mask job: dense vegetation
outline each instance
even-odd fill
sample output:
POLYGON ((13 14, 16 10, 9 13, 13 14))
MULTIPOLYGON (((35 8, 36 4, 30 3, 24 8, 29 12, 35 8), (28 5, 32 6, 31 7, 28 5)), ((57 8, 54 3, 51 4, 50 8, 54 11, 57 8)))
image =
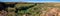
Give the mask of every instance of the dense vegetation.
POLYGON ((18 7, 19 5, 20 7, 19 9, 21 8, 22 10, 19 10, 18 9, 18 14, 21 16, 21 14, 24 15, 24 14, 28 14, 28 16, 40 16, 41 12, 41 6, 45 5, 43 4, 20 4, 18 5, 19 4, 15 5, 18 7), (24 11, 21 7, 25 7, 26 11, 25 9, 24 11), (32 7, 28 9, 26 9, 28 7, 32 7))

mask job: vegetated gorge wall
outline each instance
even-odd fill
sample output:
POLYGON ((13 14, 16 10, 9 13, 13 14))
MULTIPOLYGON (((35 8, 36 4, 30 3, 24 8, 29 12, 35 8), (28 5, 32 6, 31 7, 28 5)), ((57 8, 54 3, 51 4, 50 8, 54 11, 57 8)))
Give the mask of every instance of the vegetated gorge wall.
MULTIPOLYGON (((22 14, 23 11, 23 16, 60 16, 60 3, 39 3, 35 5, 35 6, 30 8, 26 10, 21 10, 20 14, 22 14)), ((26 6, 28 4, 23 4, 26 6)), ((21 3, 21 5, 22 5, 22 4, 21 3)), ((34 4, 33 3, 33 5, 34 5, 34 4)), ((29 7, 29 6, 28 5, 28 7, 29 7)))
MULTIPOLYGON (((11 7, 6 8, 5 10, 9 11, 5 13, 7 13, 7 16, 60 16, 60 3, 19 3, 15 4, 15 6, 13 8, 11 7)), ((3 10, 2 9, 2 11, 3 11, 3 10)))

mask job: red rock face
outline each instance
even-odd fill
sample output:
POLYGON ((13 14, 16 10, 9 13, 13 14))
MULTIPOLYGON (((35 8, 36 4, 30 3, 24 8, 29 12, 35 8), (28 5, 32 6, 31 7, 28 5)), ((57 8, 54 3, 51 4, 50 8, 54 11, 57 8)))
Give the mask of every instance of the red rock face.
POLYGON ((7 14, 7 12, 6 11, 0 11, 1 12, 0 15, 1 16, 6 16, 7 14))
POLYGON ((46 16, 60 16, 60 12, 57 12, 60 10, 57 8, 52 8, 48 13, 47 11, 46 16))

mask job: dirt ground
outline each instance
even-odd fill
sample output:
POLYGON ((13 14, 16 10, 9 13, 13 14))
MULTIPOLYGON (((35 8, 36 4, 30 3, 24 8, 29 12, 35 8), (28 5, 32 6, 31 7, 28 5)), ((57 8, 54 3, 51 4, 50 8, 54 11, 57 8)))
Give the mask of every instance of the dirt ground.
MULTIPOLYGON (((58 3, 56 4, 52 4, 55 6, 53 7, 48 9, 45 14, 41 14, 41 16, 60 16, 60 7, 59 9, 60 4, 58 3)), ((52 5, 51 3, 50 5, 52 5)))

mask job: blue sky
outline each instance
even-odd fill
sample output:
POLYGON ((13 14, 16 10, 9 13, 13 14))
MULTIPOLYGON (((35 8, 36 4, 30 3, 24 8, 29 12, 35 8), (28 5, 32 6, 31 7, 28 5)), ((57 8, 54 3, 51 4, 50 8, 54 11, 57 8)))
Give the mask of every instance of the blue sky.
POLYGON ((0 2, 60 2, 60 0, 0 0, 0 2))

